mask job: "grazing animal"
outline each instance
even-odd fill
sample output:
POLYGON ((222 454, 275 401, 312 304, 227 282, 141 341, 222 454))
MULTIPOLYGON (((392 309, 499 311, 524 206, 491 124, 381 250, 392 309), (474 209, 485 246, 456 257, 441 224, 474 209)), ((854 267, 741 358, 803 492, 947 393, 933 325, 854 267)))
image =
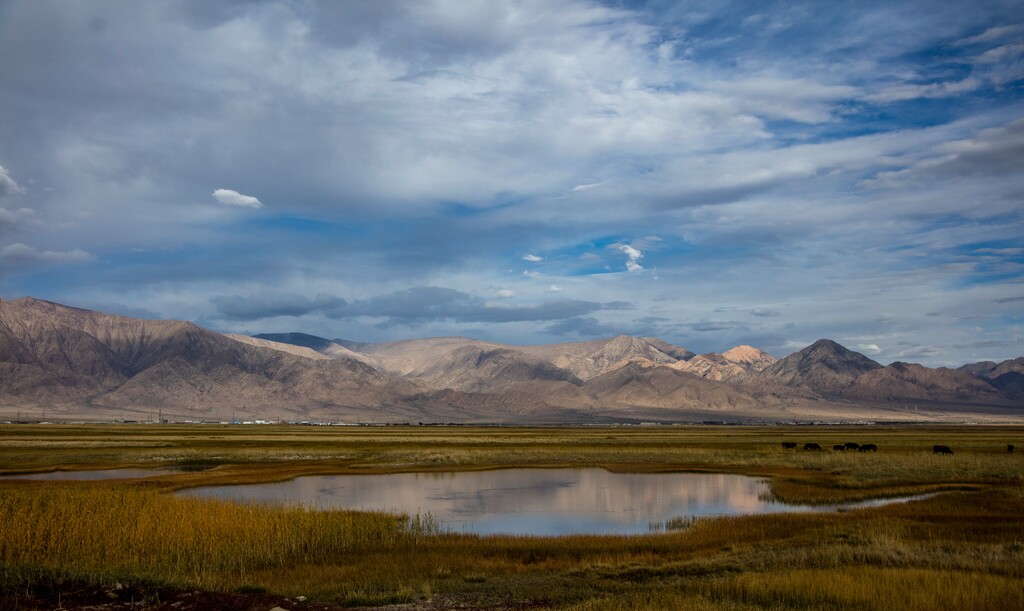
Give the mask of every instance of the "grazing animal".
POLYGON ((804 450, 812 450, 819 451, 822 449, 820 445, 816 443, 806 443, 803 447, 804 450))
POLYGON ((945 445, 933 445, 933 454, 945 454, 952 455, 954 454, 953 450, 949 447, 945 445))
POLYGON ((1007 452, 1008 454, 1012 454, 1014 451, 1014 447, 1016 447, 1012 444, 1007 444, 1007 452))
POLYGON ((846 448, 846 446, 842 444, 837 444, 833 446, 833 450, 836 451, 844 451, 846 448))
POLYGON ((782 445, 783 449, 794 449, 798 446, 796 442, 782 442, 782 445))
POLYGON ((860 450, 860 446, 858 443, 854 442, 847 442, 844 447, 847 449, 852 450, 860 450))
POLYGON ((876 444, 864 444, 859 446, 859 452, 876 452, 878 448, 876 444))

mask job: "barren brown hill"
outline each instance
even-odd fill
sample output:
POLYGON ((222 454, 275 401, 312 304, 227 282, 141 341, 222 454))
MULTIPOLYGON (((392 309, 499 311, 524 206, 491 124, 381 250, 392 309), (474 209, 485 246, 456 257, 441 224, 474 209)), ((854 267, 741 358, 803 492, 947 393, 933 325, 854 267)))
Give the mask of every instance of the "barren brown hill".
POLYGON ((776 357, 764 351, 749 345, 741 345, 733 348, 722 353, 721 356, 731 362, 743 365, 749 370, 760 372, 778 361, 776 357))
POLYGON ((647 367, 634 363, 601 375, 586 382, 582 390, 598 404, 612 406, 672 407, 692 410, 757 411, 761 403, 741 388, 709 380, 665 366, 647 367))
POLYGON ((738 383, 747 382, 760 372, 777 361, 775 357, 759 349, 745 345, 733 348, 721 354, 711 353, 695 356, 686 361, 680 361, 670 366, 678 370, 695 374, 710 380, 738 383))
POLYGON ((448 353, 444 359, 439 359, 431 366, 417 373, 417 378, 436 387, 478 392, 496 391, 523 384, 550 381, 580 385, 581 381, 569 371, 515 349, 505 348, 482 348, 478 346, 466 346, 448 353))
POLYGON ((680 361, 668 366, 680 371, 690 373, 708 380, 736 382, 745 379, 750 373, 749 369, 738 363, 729 360, 723 356, 714 352, 695 356, 687 361, 680 361))
MULTIPOLYGON (((278 334, 256 334, 251 339, 269 342, 268 344, 260 344, 268 347, 288 351, 287 346, 293 346, 307 349, 328 358, 357 360, 377 369, 384 370, 383 366, 373 358, 355 351, 336 341, 302 333, 282 333, 278 334)), ((233 334, 227 334, 231 337, 238 339, 245 336, 237 336, 233 334)))
POLYGON ((962 402, 1002 402, 1006 399, 990 384, 964 371, 944 368, 931 369, 918 364, 896 362, 891 365, 864 373, 851 385, 843 391, 844 397, 852 399, 877 402, 923 401, 949 403, 962 402))
POLYGON ((634 360, 646 360, 658 364, 671 364, 680 360, 679 355, 693 354, 687 350, 664 342, 624 335, 620 335, 613 338, 573 343, 567 343, 521 347, 520 350, 570 372, 581 380, 585 381, 613 370, 634 360))
POLYGON ((914 418, 1024 418, 1019 360, 973 366, 989 380, 962 371, 898 364, 886 367, 824 339, 769 366, 771 356, 747 346, 701 357, 657 339, 620 336, 602 340, 541 346, 511 346, 460 338, 440 338, 368 345, 299 334, 280 334, 281 341, 219 334, 188 322, 143 320, 92 312, 34 299, 0 300, 0 410, 8 419, 24 407, 72 418, 100 419, 153 417, 158 411, 170 419, 223 420, 236 411, 243 417, 372 422, 577 422, 699 419, 714 414, 734 420, 757 419, 789 420, 908 417, 886 408, 911 399, 945 404, 914 418), (720 382, 703 376, 730 378, 720 382))
POLYGON ((803 349, 780 360, 764 369, 758 378, 767 382, 809 389, 825 397, 837 397, 858 378, 866 372, 881 368, 880 364, 859 353, 850 350, 831 340, 822 339, 803 349))
POLYGON ((578 385, 584 381, 634 361, 648 361, 654 364, 676 363, 681 356, 692 356, 692 352, 653 338, 636 338, 623 336, 585 342, 532 346, 505 345, 458 337, 445 337, 376 344, 359 344, 362 354, 369 356, 389 371, 407 377, 420 379, 433 386, 471 391, 496 390, 520 383, 534 381, 560 381, 578 385))
POLYGON ((360 407, 374 406, 418 390, 413 384, 395 384, 382 373, 356 360, 317 360, 279 350, 249 345, 184 321, 151 321, 104 314, 28 298, 12 301, 0 301, 0 391, 13 403, 59 406, 88 406, 107 413, 167 409, 179 416, 220 419, 234 409, 253 412, 268 410, 302 413, 328 405, 360 407))

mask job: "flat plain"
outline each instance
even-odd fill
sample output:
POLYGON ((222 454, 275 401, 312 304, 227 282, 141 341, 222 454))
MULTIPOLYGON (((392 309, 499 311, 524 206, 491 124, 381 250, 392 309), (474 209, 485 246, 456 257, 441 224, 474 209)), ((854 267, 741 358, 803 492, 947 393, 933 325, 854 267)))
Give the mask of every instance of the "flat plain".
POLYGON ((464 427, 345 427, 234 425, 22 425, 0 426, 0 475, 69 470, 173 467, 179 470, 163 477, 85 482, 0 479, 0 589, 6 608, 92 607, 107 608, 256 608, 532 609, 768 608, 791 609, 1019 609, 1024 591, 1024 427, 1000 426, 691 426, 536 428, 464 427), (753 475, 770 479, 773 496, 785 502, 823 504, 937 492, 922 500, 840 512, 796 513, 686 520, 671 532, 629 536, 483 536, 442 532, 429 515, 405 516, 293 506, 279 507, 177 497, 172 492, 196 486, 280 481, 302 475, 476 470, 510 468, 598 467, 621 472, 711 472, 753 475), (833 451, 835 444, 877 444, 877 452, 833 451), (953 448, 953 456, 933 454, 936 443, 953 448), (801 450, 808 441, 821 445, 823 452, 801 450))

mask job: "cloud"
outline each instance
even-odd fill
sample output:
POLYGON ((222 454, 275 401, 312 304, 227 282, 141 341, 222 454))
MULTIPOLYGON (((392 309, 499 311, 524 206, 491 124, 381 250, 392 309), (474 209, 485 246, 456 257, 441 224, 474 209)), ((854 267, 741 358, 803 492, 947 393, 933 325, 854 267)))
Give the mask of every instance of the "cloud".
POLYGON ((780 316, 780 312, 766 308, 758 307, 751 310, 751 315, 758 317, 776 317, 780 316))
POLYGON ((222 204, 228 206, 255 208, 260 208, 265 207, 258 198, 251 196, 242 194, 234 190, 221 188, 213 191, 212 196, 222 204))
POLYGON ((554 335, 562 336, 565 335, 578 335, 584 337, 601 337, 615 335, 621 332, 621 328, 616 325, 603 324, 595 318, 591 317, 573 317, 551 324, 545 328, 545 332, 554 335))
POLYGON ((281 316, 299 317, 315 313, 324 314, 330 316, 335 313, 346 311, 349 305, 345 300, 325 294, 319 294, 313 300, 294 294, 280 293, 282 294, 261 294, 247 297, 237 296, 216 296, 210 300, 223 317, 234 320, 256 320, 281 316))
POLYGON ((557 292, 561 292, 563 291, 563 287, 559 285, 555 284, 553 284, 548 287, 548 292, 557 293, 557 292))
POLYGON ((33 247, 20 243, 16 243, 7 246, 0 250, 0 263, 4 263, 7 269, 14 267, 28 267, 36 265, 51 265, 88 262, 95 259, 95 255, 76 248, 69 251, 40 251, 33 247))
POLYGON ((968 138, 953 139, 935 144, 900 164, 905 166, 897 170, 879 172, 875 177, 864 182, 865 187, 901 188, 913 182, 926 181, 930 183, 960 181, 966 178, 978 178, 1012 176, 1019 176, 1024 168, 1024 119, 1017 119, 1005 125, 978 130, 968 138))
POLYGON ((900 84, 885 88, 881 91, 864 96, 865 100, 877 103, 888 103, 911 100, 920 98, 931 99, 953 97, 974 91, 983 86, 984 82, 977 78, 970 77, 957 81, 950 81, 922 84, 900 84))
POLYGON ((531 254, 527 254, 522 257, 522 260, 529 262, 537 262, 544 261, 542 257, 531 254))
POLYGON ((576 185, 571 188, 570 191, 575 192, 579 192, 588 191, 604 185, 610 182, 613 179, 608 179, 603 181, 595 183, 581 184, 576 185))
POLYGON ((316 314, 332 319, 377 318, 387 319, 387 324, 418 324, 426 322, 447 320, 465 323, 497 323, 558 320, 590 313, 605 309, 618 309, 622 306, 618 301, 607 304, 580 300, 563 299, 531 304, 520 304, 493 302, 453 289, 438 287, 415 287, 351 302, 334 296, 320 295, 311 300, 297 295, 287 294, 254 297, 228 296, 215 297, 211 301, 223 317, 234 320, 256 320, 278 316, 298 317, 316 314))
POLYGON ((0 207, 0 236, 13 232, 19 226, 34 215, 34 211, 28 208, 21 208, 14 210, 8 210, 0 207))
POLYGON ((625 253, 627 257, 626 266, 628 272, 639 272, 645 269, 638 263, 644 256, 643 252, 629 245, 620 244, 615 246, 622 252, 625 253))
POLYGON ((494 296, 501 299, 507 299, 515 296, 516 294, 514 290, 508 289, 499 289, 494 291, 494 296))
POLYGON ((871 343, 866 344, 857 344, 857 348, 862 352, 868 354, 876 355, 882 352, 882 350, 877 344, 871 343))
POLYGON ((977 58, 978 63, 985 64, 996 64, 1008 60, 1012 61, 1024 54, 1024 43, 1012 43, 994 48, 987 51, 977 58))
POLYGON ((1011 25, 991 27, 978 35, 962 39, 957 43, 961 45, 969 45, 981 43, 987 43, 1024 33, 1024 24, 1014 24, 1011 25))
POLYGON ((23 194, 25 191, 10 175, 8 170, 1 165, 0 166, 0 198, 12 194, 23 194))
POLYGON ((700 322, 684 324, 687 327, 698 332, 708 332, 729 331, 737 329, 743 329, 748 328, 746 324, 740 322, 734 321, 705 320, 700 322))
MULTIPOLYGON (((289 316, 281 323, 370 341, 430 333, 465 334, 482 330, 493 341, 543 342, 560 315, 590 320, 589 331, 612 335, 652 317, 665 317, 656 330, 700 351, 720 350, 745 337, 863 337, 883 312, 894 312, 884 339, 864 339, 888 350, 903 340, 944 347, 1022 334, 1010 299, 1021 295, 1020 236, 1024 235, 1024 139, 1013 122, 1021 117, 1021 12, 1014 2, 835 3, 823 12, 807 1, 774 3, 630 2, 513 0, 465 4, 448 0, 349 2, 267 0, 211 3, 191 1, 175 3, 6 3, 0 28, 0 67, 5 103, 20 120, 3 124, 0 148, 11 168, 0 171, 0 248, 16 243, 57 251, 103 252, 103 265, 50 266, 4 263, 3 292, 143 308, 175 318, 219 320, 219 327, 257 328, 264 316, 289 316), (416 293, 403 305, 396 291, 425 284, 452 288, 457 294, 416 293), (239 219, 220 206, 265 204, 267 208, 239 219), (714 319, 716 307, 748 324, 749 332, 714 319), (509 272, 509 252, 542 258, 509 272), (224 203, 203 185, 234 186, 224 203), (612 312, 608 303, 626 298, 635 309, 612 312), (486 286, 517 292, 502 299, 486 286)), ((977 356, 1009 358, 1024 349, 1021 343, 977 356)), ((969 358, 951 348, 942 359, 969 358)))

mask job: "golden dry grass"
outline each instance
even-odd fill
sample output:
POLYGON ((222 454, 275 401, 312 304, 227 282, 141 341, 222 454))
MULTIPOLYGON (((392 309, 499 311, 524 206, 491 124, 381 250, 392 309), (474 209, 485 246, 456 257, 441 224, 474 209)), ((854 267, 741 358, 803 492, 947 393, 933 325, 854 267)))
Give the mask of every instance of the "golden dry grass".
POLYGON ((513 602, 571 609, 747 609, 752 608, 1003 609, 1024 598, 1024 456, 1005 454, 1006 442, 1024 447, 1024 429, 1009 427, 820 428, 494 429, 346 429, 152 426, 148 427, 0 427, 0 472, 69 468, 187 465, 213 469, 139 481, 77 483, 0 481, 0 584, 7 593, 37 579, 142 582, 228 591, 249 588, 349 605, 382 605, 413 601, 482 606, 513 602), (189 486, 278 480, 304 474, 495 468, 516 466, 596 466, 625 471, 724 471, 768 476, 778 497, 805 502, 821 502, 935 490, 955 490, 923 501, 841 513, 785 514, 699 520, 678 532, 646 536, 484 537, 436 533, 429 522, 419 525, 381 514, 274 507, 174 497, 167 492, 189 486), (878 443, 878 454, 784 451, 779 442, 790 439, 831 445, 848 440, 878 443), (931 443, 954 445, 954 457, 931 455, 931 443), (116 439, 122 446, 101 445, 102 439, 116 439))

